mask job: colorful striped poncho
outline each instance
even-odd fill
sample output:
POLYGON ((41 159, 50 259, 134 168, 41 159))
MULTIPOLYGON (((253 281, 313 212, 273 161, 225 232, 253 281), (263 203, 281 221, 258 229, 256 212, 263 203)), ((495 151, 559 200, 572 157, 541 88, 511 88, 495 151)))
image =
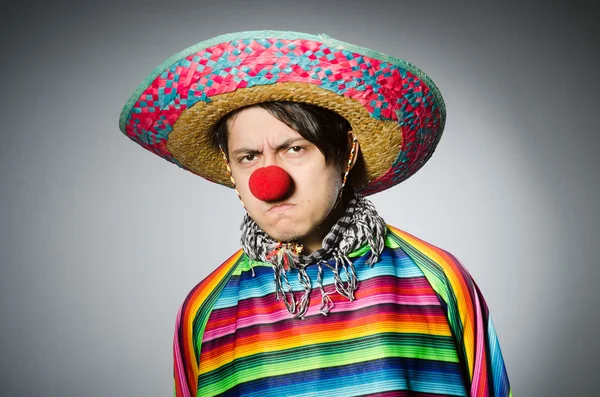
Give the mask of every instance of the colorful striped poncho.
MULTIPOLYGON (((310 307, 304 319, 292 319, 283 302, 275 299, 272 268, 270 264, 252 261, 240 250, 195 287, 186 298, 178 314, 174 340, 174 362, 175 396, 257 396, 261 397, 300 396, 407 396, 430 397, 455 396, 512 396, 500 346, 483 296, 468 272, 454 256, 401 230, 388 226, 386 245, 379 262, 371 267, 364 263, 370 254, 368 246, 350 254, 360 282, 353 303, 335 293, 332 275, 325 271, 323 282, 335 305, 327 317, 318 313, 322 295, 317 287, 312 290, 310 307)), ((309 266, 307 271, 312 280, 316 280, 317 266, 309 266)), ((300 283, 291 275, 290 282, 296 291, 303 291, 300 283)))

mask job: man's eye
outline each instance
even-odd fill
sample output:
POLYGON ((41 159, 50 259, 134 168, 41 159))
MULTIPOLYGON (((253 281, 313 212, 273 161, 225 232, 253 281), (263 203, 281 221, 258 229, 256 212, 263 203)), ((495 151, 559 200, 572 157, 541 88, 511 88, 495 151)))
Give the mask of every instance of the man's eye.
POLYGON ((255 155, 247 155, 243 157, 240 160, 240 162, 247 162, 251 161, 255 159, 255 155))
POLYGON ((294 153, 298 153, 304 149, 302 146, 293 146, 288 149, 288 151, 294 153))

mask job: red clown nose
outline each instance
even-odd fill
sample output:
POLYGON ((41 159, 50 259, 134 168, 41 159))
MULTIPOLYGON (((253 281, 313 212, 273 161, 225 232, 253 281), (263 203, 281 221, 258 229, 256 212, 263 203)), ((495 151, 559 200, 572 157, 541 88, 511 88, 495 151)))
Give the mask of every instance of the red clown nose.
POLYGON ((288 193, 291 183, 290 175, 283 169, 272 164, 271 166, 260 168, 253 172, 249 179, 249 188, 253 195, 260 200, 265 201, 276 201, 281 199, 288 193))

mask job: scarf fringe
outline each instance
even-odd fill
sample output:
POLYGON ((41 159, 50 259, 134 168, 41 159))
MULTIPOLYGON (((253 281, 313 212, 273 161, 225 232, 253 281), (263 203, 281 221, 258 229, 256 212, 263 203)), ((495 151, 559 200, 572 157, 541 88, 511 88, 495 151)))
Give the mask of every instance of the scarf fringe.
POLYGON ((345 213, 332 228, 323 241, 323 248, 307 256, 300 256, 302 245, 295 243, 283 243, 270 239, 247 214, 242 225, 242 246, 251 259, 271 263, 274 272, 275 294, 276 300, 281 300, 293 318, 302 319, 308 311, 312 289, 312 283, 305 268, 311 264, 318 264, 317 282, 321 295, 320 314, 328 315, 335 305, 330 295, 334 292, 326 292, 323 282, 323 267, 330 269, 334 279, 333 286, 336 292, 352 302, 359 284, 355 267, 347 254, 367 243, 371 250, 371 255, 366 261, 366 265, 373 266, 378 261, 385 245, 386 224, 376 211, 373 204, 354 191, 345 213), (298 280, 303 289, 300 296, 294 291, 288 278, 288 273, 297 271, 298 280), (334 264, 328 263, 327 258, 332 259, 334 264))

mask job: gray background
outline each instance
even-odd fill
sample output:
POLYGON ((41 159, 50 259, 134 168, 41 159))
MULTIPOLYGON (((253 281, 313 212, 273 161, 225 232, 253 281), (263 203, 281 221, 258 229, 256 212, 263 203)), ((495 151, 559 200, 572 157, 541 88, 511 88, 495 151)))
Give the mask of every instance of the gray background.
POLYGON ((599 227, 597 114, 598 68, 597 24, 592 8, 544 3, 469 4, 465 2, 311 1, 299 2, 167 1, 74 3, 3 5, 1 81, 0 206, 0 395, 5 396, 171 396, 171 343, 176 311, 189 290, 239 247, 239 225, 243 212, 233 191, 211 184, 138 147, 117 130, 120 107, 146 75, 170 55, 209 37, 232 31, 270 29, 321 33, 400 57, 420 66, 437 83, 447 103, 448 118, 445 132, 434 156, 416 175, 395 188, 372 198, 387 222, 454 253, 470 271, 485 295, 499 336, 515 396, 593 396, 600 386, 597 299, 599 227))

